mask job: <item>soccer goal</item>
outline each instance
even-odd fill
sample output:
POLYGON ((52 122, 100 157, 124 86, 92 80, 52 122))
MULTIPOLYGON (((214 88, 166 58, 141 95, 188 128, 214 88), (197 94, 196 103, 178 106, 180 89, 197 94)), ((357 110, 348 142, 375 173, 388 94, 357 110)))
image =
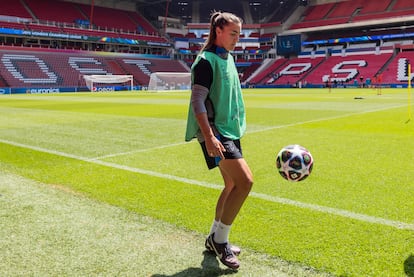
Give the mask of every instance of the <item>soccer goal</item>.
POLYGON ((85 80, 86 85, 90 91, 94 92, 99 91, 111 91, 127 89, 133 90, 133 75, 83 75, 83 79, 85 80))
POLYGON ((190 90, 191 86, 191 73, 187 72, 155 72, 150 74, 150 80, 148 86, 148 91, 158 92, 159 91, 167 91, 190 90))

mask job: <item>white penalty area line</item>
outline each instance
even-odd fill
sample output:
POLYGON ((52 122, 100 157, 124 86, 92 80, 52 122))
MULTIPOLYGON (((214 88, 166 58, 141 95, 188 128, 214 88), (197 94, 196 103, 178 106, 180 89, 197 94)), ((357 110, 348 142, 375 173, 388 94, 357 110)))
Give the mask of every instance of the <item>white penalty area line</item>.
POLYGON ((305 121, 282 125, 273 126, 256 130, 254 130, 247 133, 255 133, 269 131, 283 128, 292 127, 300 125, 319 122, 338 119, 359 115, 376 112, 383 111, 396 108, 406 107, 408 105, 393 105, 395 106, 390 106, 386 107, 363 111, 359 112, 343 114, 343 115, 334 116, 315 119, 305 121))
MULTIPOLYGON (((269 131, 285 128, 292 127, 305 124, 318 122, 337 119, 349 117, 351 116, 363 114, 391 109, 396 108, 404 107, 407 105, 398 105, 376 109, 365 111, 355 113, 351 113, 335 116, 320 118, 306 121, 296 122, 289 124, 280 125, 262 128, 256 129, 258 130, 247 131, 246 134, 251 134, 269 131)), ((174 143, 166 145, 155 147, 137 150, 123 152, 110 154, 89 159, 92 160, 97 160, 114 157, 146 152, 154 150, 161 149, 178 146, 188 143, 189 142, 177 142, 179 143, 174 143)))
POLYGON ((188 142, 183 141, 185 142, 174 143, 166 145, 158 146, 159 147, 154 147, 143 149, 136 150, 124 152, 110 154, 97 157, 89 159, 91 161, 97 160, 114 157, 120 156, 133 154, 138 153, 147 152, 155 150, 168 148, 176 146, 179 146, 188 143, 188 142))
MULTIPOLYGON (((250 197, 267 201, 296 207, 334 215, 361 221, 363 222, 382 225, 400 229, 414 231, 414 224, 391 220, 381 218, 334 208, 313 204, 305 203, 285 198, 277 197, 255 192, 251 192, 250 197)), ((78 160, 108 167, 146 175, 180 182, 207 188, 211 189, 222 190, 224 186, 171 175, 143 169, 136 168, 119 164, 92 159, 62 152, 24 144, 19 143, 2 139, 0 139, 1 143, 45 153, 78 160)))

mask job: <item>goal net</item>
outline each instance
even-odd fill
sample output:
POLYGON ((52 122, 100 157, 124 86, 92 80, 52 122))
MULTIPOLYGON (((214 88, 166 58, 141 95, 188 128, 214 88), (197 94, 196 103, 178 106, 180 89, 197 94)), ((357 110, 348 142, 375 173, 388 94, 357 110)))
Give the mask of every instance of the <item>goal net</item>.
POLYGON ((133 88, 133 75, 83 75, 83 78, 89 90, 93 92, 98 91, 105 91, 126 90, 130 89, 132 92, 133 88))
POLYGON ((190 90, 191 86, 191 73, 187 72, 155 72, 150 74, 150 80, 148 86, 148 91, 164 91, 185 90, 190 90))

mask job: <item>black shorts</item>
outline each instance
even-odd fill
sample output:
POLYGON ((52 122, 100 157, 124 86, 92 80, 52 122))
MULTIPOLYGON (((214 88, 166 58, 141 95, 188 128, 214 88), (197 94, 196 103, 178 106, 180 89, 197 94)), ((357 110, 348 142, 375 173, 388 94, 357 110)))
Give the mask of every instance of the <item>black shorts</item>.
MULTIPOLYGON (((241 145, 239 139, 235 140, 232 140, 228 138, 224 137, 220 135, 216 135, 217 139, 222 143, 226 150, 223 154, 226 160, 227 159, 238 159, 243 158, 241 145)), ((210 169, 217 167, 221 159, 220 157, 212 157, 208 155, 206 147, 205 142, 201 142, 200 144, 204 155, 207 166, 210 169)))

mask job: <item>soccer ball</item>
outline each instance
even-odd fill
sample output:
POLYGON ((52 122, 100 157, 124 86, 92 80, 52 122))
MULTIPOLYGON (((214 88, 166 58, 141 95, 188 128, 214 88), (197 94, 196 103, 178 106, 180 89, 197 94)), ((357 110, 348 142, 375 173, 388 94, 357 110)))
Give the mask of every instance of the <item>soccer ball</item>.
POLYGON ((279 152, 276 159, 276 167, 281 176, 287 180, 296 182, 305 180, 310 174, 312 172, 314 160, 310 152, 305 148, 299 145, 289 145, 282 148, 279 152))

